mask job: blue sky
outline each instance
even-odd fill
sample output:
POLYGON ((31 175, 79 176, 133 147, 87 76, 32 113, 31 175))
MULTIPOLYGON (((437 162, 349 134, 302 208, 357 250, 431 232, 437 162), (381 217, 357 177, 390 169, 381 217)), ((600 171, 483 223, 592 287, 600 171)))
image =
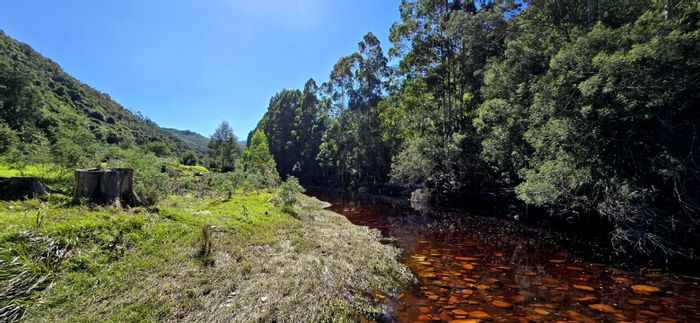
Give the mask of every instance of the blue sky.
POLYGON ((364 34, 370 31, 379 37, 386 51, 389 46, 387 35, 391 24, 399 19, 398 7, 401 0, 160 0, 32 0, 32 1, 0 1, 0 28, 10 36, 25 43, 62 66, 71 75, 103 92, 131 110, 139 111, 162 126, 196 131, 208 136, 222 120, 228 120, 240 138, 245 138, 266 110, 270 97, 283 88, 301 88, 310 76, 320 83, 327 80, 330 70, 339 57, 353 52, 364 34))

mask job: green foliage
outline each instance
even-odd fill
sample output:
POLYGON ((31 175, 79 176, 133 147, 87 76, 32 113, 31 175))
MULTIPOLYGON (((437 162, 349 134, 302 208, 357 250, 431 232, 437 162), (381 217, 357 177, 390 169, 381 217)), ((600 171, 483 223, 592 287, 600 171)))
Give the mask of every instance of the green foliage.
POLYGON ((300 150, 315 151, 320 173, 302 176, 302 180, 326 182, 345 187, 373 186, 390 181, 423 186, 445 197, 459 197, 485 190, 515 190, 518 198, 560 217, 603 217, 613 225, 613 241, 622 251, 637 247, 648 254, 659 253, 689 257, 697 246, 700 208, 700 169, 697 165, 700 116, 698 112, 700 63, 699 7, 693 1, 527 1, 483 2, 479 6, 467 1, 405 0, 400 6, 401 19, 390 29, 390 57, 398 64, 389 67, 376 38, 369 32, 359 44, 357 52, 340 58, 332 69, 329 80, 315 96, 315 112, 324 125, 323 135, 301 136, 295 122, 300 116, 300 91, 284 91, 274 97, 259 127, 270 131, 273 154, 283 174, 293 174, 297 163, 309 169, 309 160, 294 154, 300 150), (679 227, 679 221, 689 226, 689 230, 679 227))
POLYGON ((297 202, 297 195, 305 192, 304 188, 299 182, 297 178, 293 176, 288 176, 286 180, 280 185, 279 195, 279 199, 284 207, 288 209, 294 206, 297 202))
MULTIPOLYGON (((176 277, 184 269, 199 272, 202 264, 212 265, 215 258, 214 251, 220 248, 233 255, 233 250, 222 246, 244 246, 269 243, 277 230, 293 228, 298 221, 278 211, 269 201, 275 196, 265 193, 236 196, 234 200, 224 203, 198 199, 188 195, 173 196, 158 203, 161 214, 144 213, 142 209, 120 210, 109 207, 67 207, 65 203, 41 203, 37 200, 18 202, 0 202, 0 283, 3 287, 3 296, 0 300, 3 318, 23 318, 29 321, 96 320, 100 317, 143 319, 142 313, 170 313, 174 318, 177 306, 191 306, 183 296, 165 307, 159 297, 151 297, 137 304, 127 304, 124 295, 158 294, 156 286, 162 286, 163 277, 176 277), (224 228, 227 234, 219 239, 212 226, 224 228), (109 301, 109 305, 89 302, 96 296, 109 301), (37 226, 35 216, 39 207, 42 217, 41 225, 37 226), (194 214, 199 210, 211 210, 212 214, 194 214), (249 211, 244 215, 240 213, 241 206, 245 206, 249 211)), ((195 275, 196 279, 177 279, 177 287, 197 288, 206 276, 195 275)))
POLYGON ((128 149, 126 150, 114 150, 110 152, 110 156, 104 158, 111 167, 126 168, 130 168, 134 169, 134 190, 141 200, 148 205, 153 205, 167 192, 170 186, 170 179, 166 171, 169 165, 177 164, 169 160, 158 158, 155 154, 135 149, 128 149))
POLYGON ((401 183, 420 184, 427 182, 432 174, 432 172, 437 166, 433 157, 435 149, 434 145, 428 138, 417 136, 404 141, 405 147, 395 157, 392 166, 390 174, 392 181, 401 183))
POLYGON ((180 130, 169 128, 162 128, 166 131, 172 134, 183 141, 188 144, 198 152, 203 155, 207 153, 208 149, 207 147, 210 139, 198 133, 192 131, 186 130, 180 130))
MULTIPOLYGON (((504 56, 491 63, 486 74, 486 91, 488 98, 480 108, 474 123, 486 137, 482 142, 484 157, 506 174, 519 174, 520 183, 515 187, 519 198, 530 204, 543 206, 557 214, 597 214, 609 219, 615 227, 613 241, 622 250, 638 249, 647 253, 658 252, 668 255, 690 255, 695 233, 682 232, 671 223, 680 220, 697 230, 695 215, 699 211, 697 169, 691 161, 699 151, 693 140, 698 134, 699 113, 690 108, 699 101, 696 79, 700 73, 697 44, 700 37, 697 8, 679 5, 676 19, 669 19, 657 5, 639 3, 605 4, 613 15, 586 26, 560 25, 553 29, 545 28, 536 35, 521 32, 510 39, 504 56)), ((530 19, 549 19, 546 8, 531 7, 512 21, 522 28, 544 28, 532 25, 530 19)))
MULTIPOLYGON (((261 130, 268 136, 270 152, 274 156, 278 171, 282 176, 293 175, 305 178, 312 178, 321 171, 316 158, 318 154, 322 136, 326 128, 327 118, 324 103, 319 101, 319 90, 315 81, 311 78, 305 85, 303 91, 295 90, 284 90, 272 97, 267 111, 255 129, 261 130)), ((250 141, 255 131, 252 131, 249 135, 248 141, 250 141)))
POLYGON ((235 169, 237 159, 241 158, 242 151, 242 147, 239 145, 238 140, 229 124, 225 121, 223 121, 214 132, 208 144, 209 154, 211 161, 210 168, 216 169, 223 172, 229 172, 235 169))
POLYGON ((182 164, 189 166, 194 166, 197 164, 198 160, 198 159, 197 155, 193 152, 186 152, 181 159, 182 164))
POLYGON ((233 171, 235 172, 222 173, 218 173, 212 174, 211 181, 211 187, 216 191, 227 195, 229 200, 235 192, 237 188, 245 186, 244 182, 245 178, 244 174, 240 171, 233 171))
POLYGON ((259 188, 275 186, 279 184, 280 179, 276 167, 275 161, 270 152, 266 136, 263 131, 257 130, 253 135, 243 153, 242 163, 247 183, 254 188, 259 188))
POLYGON ((145 149, 154 153, 156 156, 161 157, 167 156, 171 155, 171 151, 169 146, 166 144, 162 142, 152 142, 145 145, 145 149))
POLYGON ((0 121, 0 155, 9 153, 12 149, 16 149, 18 143, 18 139, 14 130, 9 127, 4 121, 0 121))

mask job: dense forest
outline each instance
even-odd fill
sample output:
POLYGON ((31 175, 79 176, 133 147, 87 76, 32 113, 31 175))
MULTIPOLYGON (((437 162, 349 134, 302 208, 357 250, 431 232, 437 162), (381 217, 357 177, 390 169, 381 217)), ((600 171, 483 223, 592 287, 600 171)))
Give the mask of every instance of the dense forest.
POLYGON ((551 218, 571 220, 596 219, 609 224, 611 243, 621 253, 676 258, 697 259, 700 200, 699 132, 700 66, 700 4, 696 1, 668 0, 585 1, 567 0, 493 1, 404 0, 400 7, 401 19, 390 28, 390 51, 385 54, 376 36, 368 32, 359 43, 357 52, 339 58, 325 83, 319 85, 312 78, 299 90, 282 90, 271 98, 268 110, 256 128, 265 132, 280 175, 295 175, 306 183, 369 189, 393 183, 421 189, 423 197, 442 204, 486 191, 510 192, 522 203, 541 210, 551 218))

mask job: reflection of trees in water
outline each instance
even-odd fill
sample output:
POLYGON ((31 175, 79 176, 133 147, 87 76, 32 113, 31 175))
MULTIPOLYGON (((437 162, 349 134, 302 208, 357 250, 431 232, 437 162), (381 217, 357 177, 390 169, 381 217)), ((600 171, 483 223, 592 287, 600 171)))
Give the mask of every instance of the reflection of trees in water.
MULTIPOLYGON (((595 301, 604 304, 615 304, 615 308, 627 314, 635 313, 638 309, 627 301, 641 296, 630 293, 629 284, 634 283, 650 283, 672 292, 668 296, 654 299, 667 316, 680 310, 685 313, 678 317, 692 317, 697 308, 685 306, 685 310, 678 308, 681 303, 697 303, 700 296, 700 290, 678 277, 663 275, 648 277, 643 274, 625 272, 606 265, 590 262, 594 251, 606 250, 592 242, 584 241, 561 233, 530 227, 525 224, 501 218, 474 215, 462 210, 443 210, 421 207, 417 210, 405 201, 363 194, 309 190, 312 195, 334 204, 331 209, 345 215, 354 223, 380 229, 385 236, 398 238, 398 246, 404 249, 406 256, 404 260, 418 273, 428 267, 434 270, 435 278, 421 278, 422 285, 442 297, 461 295, 461 291, 468 288, 474 292, 465 298, 481 300, 479 307, 494 313, 505 313, 503 308, 489 307, 495 296, 518 305, 506 310, 519 317, 532 314, 533 304, 547 304, 547 311, 561 313, 581 313, 570 319, 578 321, 602 316, 577 299, 586 296, 595 296, 595 301), (489 289, 482 290, 468 287, 462 277, 471 277, 479 284, 488 285, 489 289), (409 256, 421 254, 430 264, 425 267, 409 256), (589 286, 593 291, 574 289, 575 284, 589 286), (473 270, 463 270, 464 263, 475 263, 473 270), (626 278, 631 283, 618 283, 613 278, 626 278), (474 261, 460 260, 456 257, 474 257, 474 261), (437 278, 446 276, 450 278, 447 282, 437 278)), ((427 298, 420 288, 411 293, 412 304, 400 304, 402 310, 416 313, 418 304, 430 304, 436 310, 442 307, 427 298)))

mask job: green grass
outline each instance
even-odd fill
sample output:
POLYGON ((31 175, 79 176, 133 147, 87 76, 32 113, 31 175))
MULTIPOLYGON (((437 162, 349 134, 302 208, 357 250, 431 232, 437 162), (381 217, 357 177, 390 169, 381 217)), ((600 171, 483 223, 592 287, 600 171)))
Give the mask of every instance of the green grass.
POLYGON ((0 162, 0 177, 13 177, 22 176, 37 177, 46 185, 53 190, 62 191, 66 191, 73 177, 73 173, 68 171, 62 170, 55 165, 51 164, 27 165, 22 167, 0 162))
POLYGON ((202 173, 206 173, 210 171, 205 167, 200 165, 192 165, 190 166, 186 165, 182 165, 180 166, 191 171, 201 172, 202 173))
POLYGON ((354 226, 341 216, 307 205, 294 217, 274 206, 275 192, 261 191, 236 195, 226 201, 219 198, 199 198, 189 195, 168 197, 157 204, 153 213, 140 208, 122 210, 111 207, 69 206, 67 197, 54 196, 48 201, 0 202, 0 263, 10 275, 0 275, 0 285, 17 291, 17 297, 0 300, 0 309, 11 303, 24 312, 24 319, 30 321, 136 321, 189 320, 256 321, 333 318, 348 319, 353 316, 377 312, 381 305, 366 296, 376 289, 389 294, 396 291, 400 283, 411 280, 408 271, 395 261, 398 251, 378 243, 375 237, 362 228, 354 226), (211 255, 204 260, 201 256, 204 227, 210 228, 211 255), (8 278, 24 276, 23 284, 7 284, 8 278))
POLYGON ((65 174, 58 170, 55 166, 50 164, 42 165, 28 165, 24 167, 13 167, 7 164, 0 164, 0 177, 27 176, 31 176, 43 178, 48 179, 55 179, 65 174))
MULTIPOLYGON (((68 255, 51 273, 54 279, 52 287, 46 292, 42 303, 31 307, 29 315, 34 315, 58 318, 85 314, 82 310, 90 308, 86 297, 98 297, 111 298, 123 293, 128 294, 129 287, 151 280, 153 274, 175 274, 174 269, 188 268, 198 270, 199 264, 193 255, 196 248, 197 233, 203 225, 213 225, 219 233, 231 233, 218 236, 217 243, 240 246, 269 243, 279 227, 294 227, 298 221, 278 211, 271 203, 273 195, 268 193, 238 195, 226 202, 214 199, 203 201, 188 197, 172 197, 157 206, 161 209, 158 214, 147 213, 141 209, 125 211, 109 207, 71 207, 56 203, 45 203, 34 200, 23 202, 0 202, 0 243, 2 259, 8 261, 19 256, 25 266, 38 274, 46 274, 48 270, 39 264, 47 256, 28 252, 28 242, 23 239, 21 233, 29 231, 43 237, 57 237, 62 248, 66 248, 68 255)), ((147 316, 156 319, 159 312, 177 305, 153 300, 131 304, 120 304, 110 316, 114 318, 147 316)), ((30 295, 27 300, 35 299, 38 295, 30 295)))

